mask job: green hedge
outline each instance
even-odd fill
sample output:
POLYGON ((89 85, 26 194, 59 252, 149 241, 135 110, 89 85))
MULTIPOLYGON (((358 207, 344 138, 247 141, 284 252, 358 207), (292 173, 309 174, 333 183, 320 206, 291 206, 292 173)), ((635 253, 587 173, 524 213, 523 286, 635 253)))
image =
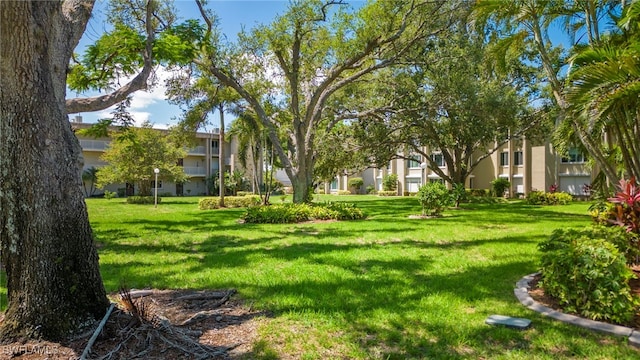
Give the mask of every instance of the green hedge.
MULTIPOLYGON (((154 204, 154 196, 130 196, 126 198, 127 203, 130 204, 154 204)), ((161 197, 157 197, 157 203, 161 203, 161 197)))
MULTIPOLYGON (((246 196, 226 196, 224 199, 225 203, 225 207, 230 208, 250 207, 260 205, 261 201, 260 197, 256 195, 248 195, 246 196)), ((213 197, 211 198, 204 198, 199 201, 199 210, 205 210, 218 209, 220 197, 213 197)))
POLYGON ((565 205, 571 203, 573 200, 573 196, 569 194, 564 192, 560 192, 550 193, 539 191, 533 191, 528 194, 527 193, 526 202, 531 205, 565 205))
POLYGON ((250 195, 254 195, 253 194, 252 192, 244 191, 238 191, 235 196, 242 197, 250 195))
POLYGON ((260 206, 248 208, 243 218, 246 223, 294 223, 313 220, 350 220, 361 219, 365 217, 361 209, 350 203, 337 202, 335 203, 307 204, 279 204, 267 206, 260 206))
MULTIPOLYGON (((566 311, 573 312, 594 320, 607 320, 627 325, 638 308, 639 300, 632 295, 628 282, 635 275, 627 266, 625 256, 609 239, 609 227, 583 230, 555 230, 547 241, 540 243, 542 280, 540 284, 547 294, 555 298, 566 311)), ((611 235, 617 236, 614 229, 611 235)))
POLYGON ((397 191, 393 190, 394 191, 378 191, 377 195, 380 196, 386 197, 387 196, 397 196, 397 191))
POLYGON ((337 195, 351 195, 351 191, 347 190, 338 190, 337 195))

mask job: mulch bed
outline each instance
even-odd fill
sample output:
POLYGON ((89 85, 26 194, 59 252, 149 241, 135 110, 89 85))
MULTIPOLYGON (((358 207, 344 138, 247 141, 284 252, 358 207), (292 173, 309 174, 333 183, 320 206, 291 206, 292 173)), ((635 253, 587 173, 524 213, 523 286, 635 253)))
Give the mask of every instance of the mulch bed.
MULTIPOLYGON (((557 300, 545 294, 544 290, 538 287, 538 283, 540 279, 540 275, 537 275, 529 284, 530 287, 529 294, 535 301, 555 310, 564 311, 557 300)), ((637 278, 629 281, 632 293, 636 296, 640 297, 640 268, 632 268, 637 278)), ((640 313, 637 313, 632 320, 631 324, 625 324, 623 325, 628 326, 640 331, 640 313)))
MULTIPOLYGON (((133 299, 134 304, 145 313, 142 320, 128 311, 126 303, 119 301, 98 338, 91 348, 89 359, 196 359, 200 358, 213 359, 230 359, 251 358, 252 346, 257 336, 257 330, 261 322, 268 320, 269 314, 251 309, 241 301, 233 298, 234 291, 152 290, 150 295, 133 299)), ((27 360, 43 359, 60 360, 79 359, 94 331, 92 331, 62 343, 42 342, 15 343, 0 346, 0 359, 16 359, 27 360)))

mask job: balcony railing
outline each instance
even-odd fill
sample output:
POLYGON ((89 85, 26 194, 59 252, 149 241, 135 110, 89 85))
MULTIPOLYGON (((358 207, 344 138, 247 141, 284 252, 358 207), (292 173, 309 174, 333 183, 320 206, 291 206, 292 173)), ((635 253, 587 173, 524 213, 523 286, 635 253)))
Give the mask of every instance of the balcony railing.
POLYGON ((193 148, 188 150, 188 154, 191 155, 205 155, 205 147, 203 146, 197 146, 193 148))
POLYGON ((190 176, 205 176, 206 174, 206 169, 203 167, 183 167, 185 173, 190 176))
POLYGON ((97 140, 80 140, 80 144, 83 150, 94 151, 105 151, 109 144, 109 141, 97 140))

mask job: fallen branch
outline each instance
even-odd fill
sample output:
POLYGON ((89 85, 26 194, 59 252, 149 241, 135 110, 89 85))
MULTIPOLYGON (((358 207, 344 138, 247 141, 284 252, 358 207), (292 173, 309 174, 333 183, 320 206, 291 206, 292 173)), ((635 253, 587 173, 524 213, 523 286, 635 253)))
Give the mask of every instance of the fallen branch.
POLYGON ((153 290, 131 290, 133 291, 129 291, 130 297, 133 299, 143 297, 145 297, 153 294, 153 290))
POLYGON ((214 309, 210 310, 201 311, 195 314, 181 323, 180 326, 187 326, 203 320, 211 316, 219 314, 219 311, 216 309, 228 301, 231 296, 236 293, 236 289, 230 289, 222 299, 218 301, 211 306, 214 309))
POLYGON ((227 292, 215 291, 217 292, 207 292, 188 295, 181 296, 176 298, 176 300, 202 300, 217 299, 224 298, 229 293, 227 292))
POLYGON ((216 309, 214 310, 209 310, 201 311, 195 314, 178 325, 181 326, 188 326, 203 320, 211 316, 220 314, 220 312, 216 309))
POLYGON ((98 327, 90 339, 82 354, 80 358, 80 360, 86 360, 86 358, 90 351, 92 346, 105 325, 107 321, 108 318, 113 310, 116 304, 112 303, 111 304, 105 315, 100 323, 98 327))

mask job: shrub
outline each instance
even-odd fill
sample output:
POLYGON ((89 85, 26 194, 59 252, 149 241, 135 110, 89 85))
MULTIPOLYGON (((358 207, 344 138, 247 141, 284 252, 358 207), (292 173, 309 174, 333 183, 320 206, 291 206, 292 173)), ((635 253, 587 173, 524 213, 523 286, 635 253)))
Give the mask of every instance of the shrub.
POLYGON ((375 187, 372 185, 368 185, 366 188, 366 193, 369 194, 374 194, 375 192, 375 187))
POLYGON ((617 323, 626 323, 633 317, 635 309, 639 302, 632 294, 628 282, 633 277, 633 273, 626 265, 625 257, 613 244, 602 237, 603 233, 598 230, 588 229, 583 231, 573 230, 555 230, 549 239, 539 244, 539 248, 542 253, 541 260, 542 279, 541 284, 547 294, 553 297, 567 310, 595 320, 610 320, 617 323))
POLYGON ((431 215, 436 216, 440 215, 444 208, 449 204, 450 198, 449 192, 445 185, 439 182, 431 182, 420 187, 417 196, 418 200, 422 207, 422 216, 431 215))
POLYGON ((635 178, 631 178, 630 180, 620 180, 618 187, 618 191, 613 197, 608 199, 609 202, 613 204, 612 212, 610 218, 611 223, 625 228, 628 232, 640 233, 640 187, 636 185, 635 178))
MULTIPOLYGON (((154 196, 130 196, 128 197, 127 198, 127 203, 130 204, 154 204, 155 200, 154 196)), ((157 203, 161 203, 161 197, 157 197, 157 203)))
POLYGON ((243 218, 246 223, 294 223, 312 220, 327 220, 331 219, 338 220, 352 220, 365 218, 363 212, 353 204, 340 202, 336 203, 310 204, 306 203, 298 204, 281 204, 248 208, 243 218))
POLYGON ((105 190, 104 193, 104 198, 108 199, 109 200, 114 199, 112 198, 116 197, 116 193, 108 190, 105 190))
POLYGON ((527 193, 526 202, 531 205, 564 205, 569 204, 573 200, 573 196, 567 193, 563 192, 547 193, 540 191, 533 191, 528 194, 527 193))
POLYGON ((237 195, 235 196, 242 197, 249 195, 253 195, 253 193, 248 191, 239 191, 235 194, 237 195))
MULTIPOLYGON (((125 197, 126 195, 126 188, 117 188, 117 196, 121 198, 125 197)), ((105 192, 105 198, 106 196, 106 190, 105 192)))
POLYGON ((488 189, 469 189, 469 195, 476 197, 486 197, 490 195, 490 190, 488 189))
POLYGON ((340 195, 351 195, 351 191, 347 190, 338 190, 337 194, 340 195))
POLYGON ((491 183, 493 195, 497 197, 501 197, 505 195, 506 190, 510 188, 510 182, 505 178, 495 178, 491 183))
POLYGON ((387 196, 397 196, 397 191, 395 190, 391 191, 378 191, 377 195, 380 196, 386 197, 387 196))
MULTIPOLYGON (((245 196, 229 196, 225 197, 225 207, 230 208, 250 207, 260 205, 261 201, 260 197, 256 195, 249 195, 245 196)), ((212 197, 210 198, 206 198, 200 199, 199 204, 199 210, 205 210, 218 209, 219 205, 220 197, 212 197)))
POLYGON ((159 197, 171 197, 174 195, 170 192, 163 192, 158 194, 159 197))
POLYGON ((383 177, 382 182, 384 192, 385 191, 397 191, 398 175, 396 174, 388 174, 383 177))
POLYGON ((351 188, 355 189, 355 193, 359 193, 359 191, 364 184, 364 180, 360 177, 353 177, 348 180, 348 184, 349 188, 351 188))

